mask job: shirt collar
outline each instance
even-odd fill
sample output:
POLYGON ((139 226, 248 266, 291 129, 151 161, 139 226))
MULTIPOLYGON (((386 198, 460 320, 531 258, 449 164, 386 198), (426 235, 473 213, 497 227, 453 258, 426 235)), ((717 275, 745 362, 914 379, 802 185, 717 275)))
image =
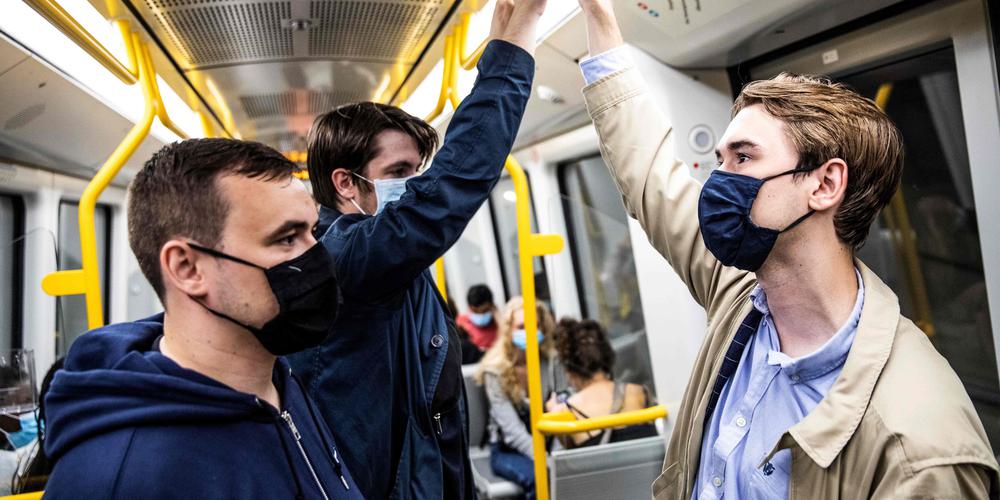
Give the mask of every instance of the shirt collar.
POLYGON ((770 344, 766 362, 770 365, 779 365, 786 374, 798 381, 811 380, 827 374, 844 363, 854 340, 864 301, 864 283, 859 271, 855 269, 858 286, 857 297, 851 314, 838 331, 813 353, 797 358, 792 358, 780 351, 780 341, 772 325, 765 293, 758 286, 751 295, 755 308, 764 313, 770 344))

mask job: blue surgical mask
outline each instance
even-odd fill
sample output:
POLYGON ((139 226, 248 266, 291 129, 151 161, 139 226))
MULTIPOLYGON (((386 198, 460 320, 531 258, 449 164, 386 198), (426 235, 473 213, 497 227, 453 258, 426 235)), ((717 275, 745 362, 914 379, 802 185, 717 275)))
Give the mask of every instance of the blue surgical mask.
POLYGON ((470 321, 475 325, 479 327, 484 327, 490 324, 493 319, 493 315, 491 311, 489 311, 482 313, 478 313, 470 312, 469 317, 470 321))
MULTIPOLYGON (((515 346, 522 350, 526 350, 527 344, 527 337, 526 330, 522 329, 518 329, 513 332, 512 337, 512 341, 515 346)), ((543 341, 543 334, 540 330, 537 333, 537 340, 539 344, 543 341)))
POLYGON ((20 426, 20 430, 7 434, 7 438, 11 444, 15 449, 23 447, 33 442, 38 437, 38 424, 33 411, 19 416, 20 426))
MULTIPOLYGON (((376 179, 373 181, 355 173, 354 175, 370 183, 374 186, 377 202, 377 207, 374 216, 382 211, 386 204, 397 200, 406 192, 406 182, 414 176, 404 178, 382 179, 376 179)), ((367 215, 353 199, 351 201, 362 213, 367 215)))
POLYGON ((782 230, 763 228, 753 223, 750 216, 751 209, 761 187, 767 181, 786 175, 810 171, 815 168, 799 167, 763 179, 717 170, 713 171, 701 191, 698 213, 700 228, 706 247, 722 264, 753 272, 758 270, 766 260, 780 234, 791 230, 815 212, 811 210, 782 230))

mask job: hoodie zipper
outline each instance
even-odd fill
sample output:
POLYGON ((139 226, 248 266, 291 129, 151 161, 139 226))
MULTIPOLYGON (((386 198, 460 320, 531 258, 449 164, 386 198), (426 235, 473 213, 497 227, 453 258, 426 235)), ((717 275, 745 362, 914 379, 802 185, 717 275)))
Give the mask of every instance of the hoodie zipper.
POLYGON ((443 434, 443 430, 441 422, 441 413, 436 413, 432 416, 436 424, 437 428, 437 433, 439 436, 443 434))
MULTIPOLYGON (((305 461, 312 476, 325 500, 330 500, 326 492, 316 473, 314 468, 301 442, 301 436, 289 412, 285 410, 280 415, 282 419, 286 422, 305 461)), ((349 489, 345 479, 342 474, 338 473, 342 483, 344 484, 345 488, 349 489)))

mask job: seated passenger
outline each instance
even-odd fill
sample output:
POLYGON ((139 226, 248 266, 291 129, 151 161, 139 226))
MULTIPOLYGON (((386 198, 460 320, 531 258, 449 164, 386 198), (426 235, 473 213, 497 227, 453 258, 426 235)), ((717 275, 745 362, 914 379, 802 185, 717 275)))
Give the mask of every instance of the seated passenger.
MULTIPOLYGON (((593 320, 578 321, 570 319, 562 319, 555 332, 555 346, 575 394, 560 402, 555 396, 546 403, 546 412, 571 411, 579 418, 598 417, 623 412, 643 409, 651 405, 651 398, 645 386, 612 380, 615 357, 615 353, 602 326, 593 320)), ((566 436, 560 440, 569 448, 581 447, 653 436, 658 435, 655 426, 649 423, 599 431, 584 432, 566 436)))
POLYGON ((311 231, 317 220, 317 210, 304 186, 291 176, 296 165, 263 144, 223 139, 195 139, 167 145, 150 158, 129 186, 128 226, 130 247, 167 312, 141 321, 112 325, 84 334, 73 344, 46 397, 45 453, 55 464, 44 497, 106 499, 363 498, 343 463, 329 430, 282 356, 316 345, 326 337, 337 314, 339 291, 328 253, 316 243, 311 231))
MULTIPOLYGON (((476 378, 477 383, 485 386, 490 408, 491 468, 495 474, 521 486, 529 500, 534 498, 534 478, 525 350, 527 343, 524 321, 523 299, 516 297, 509 301, 499 319, 497 340, 482 358, 476 378)), ((561 372, 558 377, 552 338, 554 319, 543 303, 538 305, 538 332, 539 350, 541 354, 542 394, 547 394, 563 378, 561 372)))
MULTIPOLYGON (((462 365, 473 364, 477 364, 484 354, 478 346, 473 343, 468 332, 461 325, 456 325, 457 332, 461 347, 461 351, 462 365)), ((452 321, 456 321, 457 313, 457 306, 452 298, 448 296, 447 303, 447 310, 448 316, 452 321)))
POLYGON ((493 345, 497 332, 497 324, 495 318, 497 311, 491 290, 484 284, 479 284, 471 287, 467 294, 467 300, 469 311, 458 316, 456 320, 457 325, 465 330, 469 334, 471 341, 483 351, 487 350, 493 345))

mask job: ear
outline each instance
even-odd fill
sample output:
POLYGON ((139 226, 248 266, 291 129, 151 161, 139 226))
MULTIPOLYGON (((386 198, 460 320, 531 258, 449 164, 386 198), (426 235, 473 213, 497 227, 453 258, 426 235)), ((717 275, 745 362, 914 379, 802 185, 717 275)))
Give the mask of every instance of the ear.
POLYGON ((193 250, 185 242, 178 240, 170 240, 161 248, 160 257, 161 275, 165 289, 174 288, 186 295, 196 297, 203 297, 207 292, 207 286, 202 267, 206 264, 205 256, 193 250))
POLYGON ((340 197, 346 199, 354 199, 359 195, 357 185, 353 174, 348 170, 344 168, 337 168, 331 174, 331 178, 332 184, 340 197))
POLYGON ((848 181, 848 166, 845 161, 839 158, 834 158, 829 160, 814 171, 811 175, 818 183, 810 195, 809 205, 812 210, 819 211, 827 210, 839 206, 844 198, 848 181))

